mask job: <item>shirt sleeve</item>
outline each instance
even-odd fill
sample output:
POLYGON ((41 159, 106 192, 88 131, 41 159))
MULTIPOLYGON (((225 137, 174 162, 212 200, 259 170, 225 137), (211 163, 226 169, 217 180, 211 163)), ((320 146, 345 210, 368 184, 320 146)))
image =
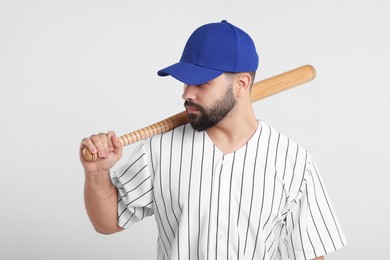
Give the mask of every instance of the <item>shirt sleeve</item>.
POLYGON ((128 161, 117 170, 110 172, 112 184, 118 189, 118 225, 123 228, 127 228, 146 217, 153 214, 153 189, 152 180, 148 163, 147 155, 145 152, 145 145, 141 144, 130 157, 128 161))
POLYGON ((312 158, 308 155, 305 167, 302 183, 295 199, 291 202, 290 214, 287 215, 286 223, 288 245, 289 256, 294 255, 295 257, 290 259, 311 259, 328 254, 342 247, 346 244, 346 240, 336 217, 323 183, 322 179, 312 158))

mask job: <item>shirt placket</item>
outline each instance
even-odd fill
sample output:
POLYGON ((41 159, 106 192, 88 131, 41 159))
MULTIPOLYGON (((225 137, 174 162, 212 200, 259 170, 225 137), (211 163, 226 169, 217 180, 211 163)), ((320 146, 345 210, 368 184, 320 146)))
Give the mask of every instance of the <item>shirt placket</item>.
POLYGON ((228 237, 229 199, 230 175, 230 159, 228 155, 221 155, 215 164, 213 179, 211 208, 211 212, 212 216, 210 225, 211 229, 210 236, 210 241, 212 246, 209 247, 209 259, 227 259, 228 255, 228 247, 227 243, 228 237))

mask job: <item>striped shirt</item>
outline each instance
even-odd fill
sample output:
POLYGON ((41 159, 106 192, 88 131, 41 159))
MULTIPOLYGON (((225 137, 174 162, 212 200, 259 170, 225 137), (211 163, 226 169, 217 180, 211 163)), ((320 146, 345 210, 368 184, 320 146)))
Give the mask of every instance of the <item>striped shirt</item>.
POLYGON ((229 154, 224 154, 212 142, 205 131, 197 132, 188 124, 177 128, 169 132, 149 138, 140 145, 128 162, 116 171, 111 172, 112 183, 118 188, 118 225, 125 228, 146 217, 154 214, 157 222, 158 230, 158 259, 174 260, 211 259, 217 260, 272 259, 310 259, 327 254, 345 245, 346 241, 335 215, 316 166, 307 151, 260 120, 259 126, 255 133, 243 147, 229 154))

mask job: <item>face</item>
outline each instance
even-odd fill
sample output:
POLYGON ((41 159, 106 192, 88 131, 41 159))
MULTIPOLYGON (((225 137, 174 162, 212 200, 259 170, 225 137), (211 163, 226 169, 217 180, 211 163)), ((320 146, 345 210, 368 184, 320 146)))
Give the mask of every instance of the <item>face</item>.
MULTIPOLYGON (((196 86, 190 86, 197 89, 193 90, 195 93, 186 94, 188 95, 184 104, 187 110, 191 125, 194 129, 198 131, 202 131, 212 127, 225 118, 228 113, 232 110, 236 103, 236 100, 233 91, 233 86, 232 82, 225 81, 217 79, 202 85, 196 86), (224 93, 220 97, 215 100, 211 101, 210 105, 200 104, 201 100, 209 99, 211 94, 212 95, 216 92, 222 93, 220 89, 224 90, 224 93)), ((185 96, 187 91, 190 91, 185 89, 185 94, 183 94, 183 99, 185 96)))

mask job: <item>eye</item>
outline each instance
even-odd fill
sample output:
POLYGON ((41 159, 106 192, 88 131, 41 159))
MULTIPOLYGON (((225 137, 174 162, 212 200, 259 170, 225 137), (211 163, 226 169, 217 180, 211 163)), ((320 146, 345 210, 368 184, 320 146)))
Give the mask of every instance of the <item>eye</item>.
POLYGON ((197 86, 201 88, 209 86, 211 83, 210 82, 206 82, 197 86))

